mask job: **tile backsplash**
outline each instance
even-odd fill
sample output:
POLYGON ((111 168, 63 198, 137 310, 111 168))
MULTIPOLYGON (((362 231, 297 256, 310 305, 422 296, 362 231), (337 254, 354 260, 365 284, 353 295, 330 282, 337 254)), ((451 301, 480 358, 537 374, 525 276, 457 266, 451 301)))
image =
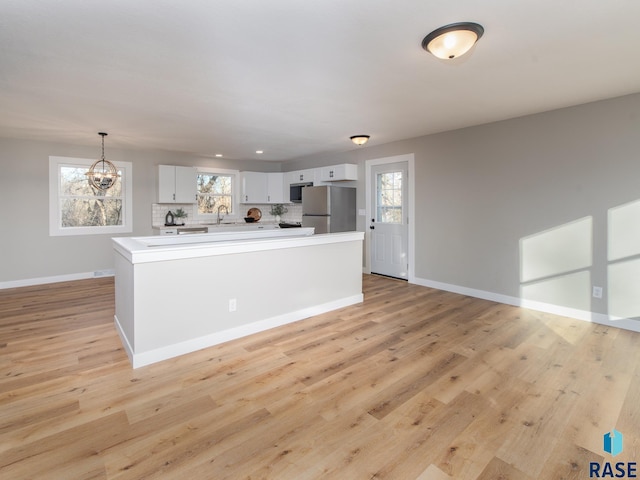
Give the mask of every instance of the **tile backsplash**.
MULTIPOLYGON (((195 225, 207 223, 211 223, 211 219, 197 218, 194 213, 196 208, 194 204, 152 204, 152 226, 164 226, 166 214, 170 211, 175 212, 178 208, 182 208, 188 215, 185 221, 185 225, 195 225)), ((267 204, 258 204, 254 205, 248 204, 241 204, 237 216, 237 221, 242 221, 245 213, 251 208, 259 208, 262 213, 261 223, 274 222, 276 218, 270 214, 271 205, 267 204)), ((281 215, 281 220, 287 222, 300 222, 302 218, 302 208, 301 204, 286 204, 287 212, 281 215)))

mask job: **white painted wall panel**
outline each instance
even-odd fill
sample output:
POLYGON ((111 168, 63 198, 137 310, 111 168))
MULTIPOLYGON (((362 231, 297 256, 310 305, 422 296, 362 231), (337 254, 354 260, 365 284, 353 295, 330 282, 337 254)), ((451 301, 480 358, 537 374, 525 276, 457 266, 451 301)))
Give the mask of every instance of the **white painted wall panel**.
POLYGON ((192 342, 201 339, 223 338, 225 332, 272 319, 282 320, 293 314, 299 319, 312 314, 315 308, 345 302, 362 301, 362 239, 357 240, 233 254, 216 255, 143 263, 125 265, 118 261, 116 275, 118 290, 131 288, 130 298, 117 296, 117 300, 124 298, 124 305, 117 307, 117 319, 121 332, 132 346, 134 357, 157 351, 164 351, 155 356, 162 359, 173 345, 192 342), (237 308, 233 313, 229 311, 229 299, 235 299, 237 308), (121 273, 131 278, 123 279, 121 273), (132 314, 130 300, 134 306, 132 314), (135 330, 131 333, 132 324, 135 330))

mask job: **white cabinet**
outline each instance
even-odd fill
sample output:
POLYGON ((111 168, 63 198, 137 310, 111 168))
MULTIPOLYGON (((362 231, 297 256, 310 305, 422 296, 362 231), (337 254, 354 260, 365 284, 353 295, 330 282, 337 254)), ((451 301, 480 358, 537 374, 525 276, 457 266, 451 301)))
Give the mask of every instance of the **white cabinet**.
POLYGON ((267 203, 284 203, 285 196, 284 183, 284 174, 277 172, 267 173, 267 203))
POLYGON ((286 173, 286 182, 288 186, 292 183, 301 183, 316 182, 316 169, 306 169, 286 173))
POLYGON ((240 199, 241 203, 266 203, 267 199, 267 185, 266 174, 262 172, 241 172, 241 197, 240 199))
POLYGON ((291 202, 290 195, 290 185, 294 184, 303 183, 311 183, 318 184, 319 180, 319 169, 307 169, 301 170, 288 172, 284 173, 284 200, 287 204, 291 202))
POLYGON ((357 165, 353 164, 341 164, 333 166, 322 167, 321 170, 320 180, 324 182, 347 181, 357 180, 358 176, 357 165))
POLYGON ((178 233, 177 227, 173 227, 169 228, 164 228, 154 229, 154 233, 157 229, 157 234, 162 235, 177 235, 178 233))
MULTIPOLYGON (((293 183, 299 183, 298 176, 298 172, 294 171, 292 172, 288 172, 284 173, 284 182, 285 190, 288 190, 290 185, 293 183)), ((288 195, 286 197, 288 200, 288 195)))
POLYGON ((284 203, 284 178, 282 173, 276 172, 269 173, 259 172, 241 172, 241 203, 263 204, 284 203))
POLYGON ((196 203, 196 196, 197 192, 196 181, 196 177, 197 173, 194 167, 159 165, 158 184, 158 203, 196 203))

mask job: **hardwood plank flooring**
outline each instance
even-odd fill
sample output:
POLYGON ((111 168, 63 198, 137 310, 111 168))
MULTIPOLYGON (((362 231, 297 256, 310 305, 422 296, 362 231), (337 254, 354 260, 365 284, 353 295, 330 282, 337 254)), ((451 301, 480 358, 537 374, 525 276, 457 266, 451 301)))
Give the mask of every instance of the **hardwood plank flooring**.
POLYGON ((625 450, 614 461, 640 461, 640 334, 439 291, 383 277, 363 276, 365 302, 133 371, 113 325, 114 289, 112 277, 0 291, 0 479, 284 479, 513 480, 589 478, 589 463, 610 460, 602 450, 602 435, 614 428, 624 434, 625 450))

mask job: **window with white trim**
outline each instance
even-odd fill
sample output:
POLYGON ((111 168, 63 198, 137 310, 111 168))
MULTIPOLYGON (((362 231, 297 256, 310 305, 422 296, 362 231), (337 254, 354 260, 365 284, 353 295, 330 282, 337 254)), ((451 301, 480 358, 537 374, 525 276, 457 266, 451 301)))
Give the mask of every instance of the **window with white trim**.
POLYGON ((219 208, 221 215, 237 216, 237 184, 238 172, 234 170, 223 170, 219 169, 213 170, 203 169, 199 168, 196 179, 197 185, 197 216, 206 218, 217 217, 219 208))
POLYGON ((49 187, 50 235, 55 236, 69 235, 110 234, 128 233, 132 231, 132 164, 128 162, 113 162, 121 176, 113 187, 105 191, 96 188, 90 185, 85 174, 96 160, 87 159, 50 156, 49 161, 49 187))

